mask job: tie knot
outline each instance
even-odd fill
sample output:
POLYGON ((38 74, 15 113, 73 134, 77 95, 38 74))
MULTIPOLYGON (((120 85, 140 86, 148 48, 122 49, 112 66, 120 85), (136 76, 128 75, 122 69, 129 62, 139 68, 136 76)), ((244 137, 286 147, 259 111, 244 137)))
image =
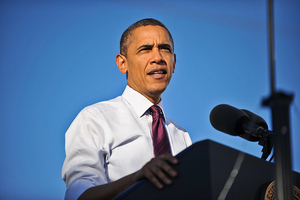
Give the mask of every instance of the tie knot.
POLYGON ((152 105, 150 109, 152 117, 155 118, 159 117, 161 113, 161 110, 159 106, 155 105, 153 105, 153 107, 152 105))

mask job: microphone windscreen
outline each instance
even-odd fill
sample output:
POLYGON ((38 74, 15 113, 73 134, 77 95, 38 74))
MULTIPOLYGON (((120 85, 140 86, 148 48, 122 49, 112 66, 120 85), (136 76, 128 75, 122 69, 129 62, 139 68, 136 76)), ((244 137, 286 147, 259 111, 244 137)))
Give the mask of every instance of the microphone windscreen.
POLYGON ((249 122, 249 118, 247 114, 244 112, 238 109, 233 107, 226 104, 221 104, 213 108, 213 109, 210 114, 210 121, 213 127, 218 130, 223 132, 234 136, 238 136, 244 133, 243 126, 244 122, 249 122))

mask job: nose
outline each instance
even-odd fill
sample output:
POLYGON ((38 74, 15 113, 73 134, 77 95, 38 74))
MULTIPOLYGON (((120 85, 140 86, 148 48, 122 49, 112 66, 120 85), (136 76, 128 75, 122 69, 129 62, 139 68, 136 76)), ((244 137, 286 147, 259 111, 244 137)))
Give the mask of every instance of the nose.
POLYGON ((153 54, 153 58, 152 63, 161 64, 165 64, 165 60, 162 53, 161 53, 159 48, 153 48, 152 52, 153 54))

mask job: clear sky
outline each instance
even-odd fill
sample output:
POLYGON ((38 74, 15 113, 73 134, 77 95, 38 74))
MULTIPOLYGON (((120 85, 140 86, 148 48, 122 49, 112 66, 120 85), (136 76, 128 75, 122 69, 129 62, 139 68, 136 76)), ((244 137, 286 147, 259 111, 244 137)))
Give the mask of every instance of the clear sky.
MULTIPOLYGON (((61 177, 61 168, 65 157, 64 146, 64 135, 67 129, 80 110, 84 107, 99 101, 111 99, 121 94, 126 86, 126 78, 118 69, 115 63, 115 56, 119 51, 119 40, 122 33, 129 25, 143 18, 155 18, 163 22, 170 30, 174 38, 177 63, 175 72, 168 88, 162 96, 166 115, 175 121, 189 132, 193 142, 209 139, 260 158, 262 147, 255 143, 217 131, 209 123, 209 113, 216 105, 226 103, 238 108, 250 110, 264 118, 272 130, 271 108, 261 106, 262 100, 270 95, 270 85, 267 26, 267 1, 259 0, 214 0, 196 0, 116 1, 51 1, 19 0, 15 1, 1 0, 0 5, 0 132, 1 136, 0 145, 0 199, 64 199, 65 185, 61 177)), ((300 0, 275 0, 274 5, 275 20, 276 90, 295 95, 290 109, 293 169, 300 172, 300 110, 300 0)))

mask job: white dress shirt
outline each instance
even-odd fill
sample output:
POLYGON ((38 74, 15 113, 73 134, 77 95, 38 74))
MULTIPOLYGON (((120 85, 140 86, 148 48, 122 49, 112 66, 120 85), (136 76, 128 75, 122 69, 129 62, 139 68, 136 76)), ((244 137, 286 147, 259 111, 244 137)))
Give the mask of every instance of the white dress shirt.
MULTIPOLYGON (((66 182, 67 188, 65 199, 76 199, 87 189, 91 187, 117 180, 142 168, 154 155, 152 140, 152 117, 148 109, 153 105, 148 99, 128 86, 127 86, 123 94, 115 99, 94 104, 83 109, 74 120, 65 135, 65 144, 66 156, 62 171, 63 180, 66 182)), ((192 144, 189 134, 175 123, 164 116, 164 122, 168 135, 172 154, 175 155, 192 144)), ((162 100, 158 105, 163 110, 162 100)))

